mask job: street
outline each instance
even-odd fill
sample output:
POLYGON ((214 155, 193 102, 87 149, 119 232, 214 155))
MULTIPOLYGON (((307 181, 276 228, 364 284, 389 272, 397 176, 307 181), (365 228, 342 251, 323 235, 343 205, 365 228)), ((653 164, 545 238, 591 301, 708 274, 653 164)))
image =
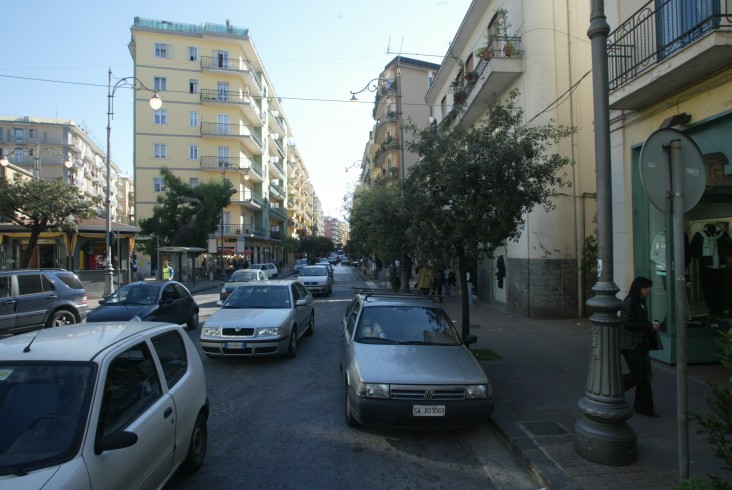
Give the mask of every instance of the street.
MULTIPOLYGON (((177 475, 166 485, 167 489, 298 488, 490 488, 535 489, 541 487, 514 458, 490 426, 456 431, 421 432, 417 431, 386 431, 347 427, 344 417, 344 386, 339 368, 340 319, 352 296, 352 287, 363 287, 364 283, 351 267, 335 266, 334 291, 330 297, 316 297, 316 335, 302 338, 296 358, 212 359, 201 354, 206 372, 210 402, 208 450, 204 467, 195 475, 177 475)), ((209 290, 196 295, 203 323, 217 308, 218 290, 209 290)), ((200 329, 189 333, 197 345, 200 329)))

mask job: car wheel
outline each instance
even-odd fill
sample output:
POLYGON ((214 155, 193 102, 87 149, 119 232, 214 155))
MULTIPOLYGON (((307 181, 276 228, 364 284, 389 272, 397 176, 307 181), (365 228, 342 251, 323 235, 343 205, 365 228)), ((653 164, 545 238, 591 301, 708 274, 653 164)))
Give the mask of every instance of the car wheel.
POLYGON ((290 335, 290 340, 288 345, 288 349, 286 355, 289 358, 295 358, 297 351, 297 327, 293 325, 290 335))
POLYGON ((55 311, 49 318, 46 324, 46 328, 56 327, 64 325, 73 324, 77 323, 74 313, 68 310, 62 309, 61 310, 55 311))
POLYGON ((353 416, 352 411, 349 394, 349 388, 346 384, 345 395, 345 416, 347 425, 351 427, 357 427, 361 425, 358 422, 353 416))
POLYGON ((199 325, 199 314, 196 310, 196 312, 194 312, 190 319, 187 323, 187 329, 192 330, 196 329, 199 325))
POLYGON ((314 310, 311 315, 310 319, 306 333, 306 335, 311 336, 314 334, 315 323, 314 316, 314 310))
POLYGON ((187 455, 185 460, 182 465, 183 472, 192 473, 198 470, 202 465, 205 457, 207 446, 207 419, 204 413, 200 412, 195 422, 187 455))

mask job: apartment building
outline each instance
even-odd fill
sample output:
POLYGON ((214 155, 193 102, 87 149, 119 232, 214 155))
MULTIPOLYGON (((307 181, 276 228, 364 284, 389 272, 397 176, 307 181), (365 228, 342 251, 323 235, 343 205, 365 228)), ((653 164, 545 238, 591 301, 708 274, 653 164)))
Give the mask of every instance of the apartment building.
POLYGON ((664 321, 664 350, 652 353, 657 358, 674 364, 676 351, 673 252, 673 219, 649 199, 642 173, 642 152, 645 142, 661 128, 682 133, 684 146, 697 145, 706 182, 697 203, 685 203, 683 233, 685 242, 675 245, 685 247, 686 263, 674 269, 686 274, 687 362, 718 362, 718 347, 713 343, 720 330, 725 331, 731 326, 732 296, 732 251, 729 231, 732 224, 732 150, 732 16, 729 2, 721 0, 684 1, 680 0, 649 1, 642 5, 630 0, 605 1, 605 13, 611 31, 608 37, 608 61, 613 210, 614 279, 623 296, 634 276, 642 275, 651 278, 654 284, 650 300, 650 317, 664 321))
POLYGON ((403 180, 407 174, 410 167, 416 163, 418 156, 404 149, 401 144, 411 137, 403 132, 403 124, 410 122, 419 127, 426 127, 430 120, 430 107, 424 103, 424 98, 440 66, 435 64, 401 56, 397 56, 387 64, 374 82, 375 94, 374 108, 372 114, 375 122, 364 151, 364 157, 361 163, 361 182, 368 183, 395 181, 403 180))
POLYGON ((212 237, 217 255, 233 255, 238 240, 244 240, 249 262, 280 262, 283 258, 282 241, 288 234, 288 174, 304 164, 291 140, 292 132, 270 80, 247 30, 227 23, 192 25, 136 17, 131 28, 132 38, 129 47, 134 63, 136 77, 159 93, 164 105, 158 111, 150 111, 145 93, 135 95, 135 208, 140 219, 151 216, 157 197, 165 191, 159 171, 164 165, 190 186, 212 179, 227 179, 235 190, 231 203, 223 212, 222 226, 212 237))
POLYGON ((570 318, 582 315, 587 292, 596 278, 587 281, 583 274, 582 256, 587 238, 594 235, 595 197, 595 174, 590 42, 587 36, 590 3, 571 0, 550 0, 536 2, 515 2, 501 0, 473 0, 425 99, 438 122, 446 120, 469 127, 479 124, 493 96, 502 98, 516 88, 520 93, 516 103, 524 112, 527 124, 546 124, 551 121, 578 129, 573 137, 561 142, 554 150, 576 162, 566 170, 572 187, 559 190, 553 200, 556 207, 553 211, 535 210, 525 216, 525 224, 518 241, 505 243, 496 250, 492 259, 477 266, 477 289, 479 298, 507 303, 508 309, 535 318, 570 318), (495 274, 505 271, 505 279, 495 274))

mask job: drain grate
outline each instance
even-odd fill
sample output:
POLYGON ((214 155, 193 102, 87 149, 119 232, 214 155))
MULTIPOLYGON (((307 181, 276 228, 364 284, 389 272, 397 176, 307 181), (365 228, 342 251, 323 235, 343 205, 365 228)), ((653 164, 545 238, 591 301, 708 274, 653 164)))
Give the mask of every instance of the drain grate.
POLYGON ((535 436, 543 436, 566 435, 568 433, 563 427, 553 420, 548 420, 546 421, 541 421, 523 422, 522 425, 530 432, 535 436))

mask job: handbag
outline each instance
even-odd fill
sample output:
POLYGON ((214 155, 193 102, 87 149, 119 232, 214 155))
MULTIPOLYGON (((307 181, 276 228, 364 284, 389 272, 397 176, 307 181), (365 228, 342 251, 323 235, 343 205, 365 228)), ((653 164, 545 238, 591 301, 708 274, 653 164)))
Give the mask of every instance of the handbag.
POLYGON ((659 331, 652 331, 648 337, 648 350, 663 350, 663 346, 659 331))

